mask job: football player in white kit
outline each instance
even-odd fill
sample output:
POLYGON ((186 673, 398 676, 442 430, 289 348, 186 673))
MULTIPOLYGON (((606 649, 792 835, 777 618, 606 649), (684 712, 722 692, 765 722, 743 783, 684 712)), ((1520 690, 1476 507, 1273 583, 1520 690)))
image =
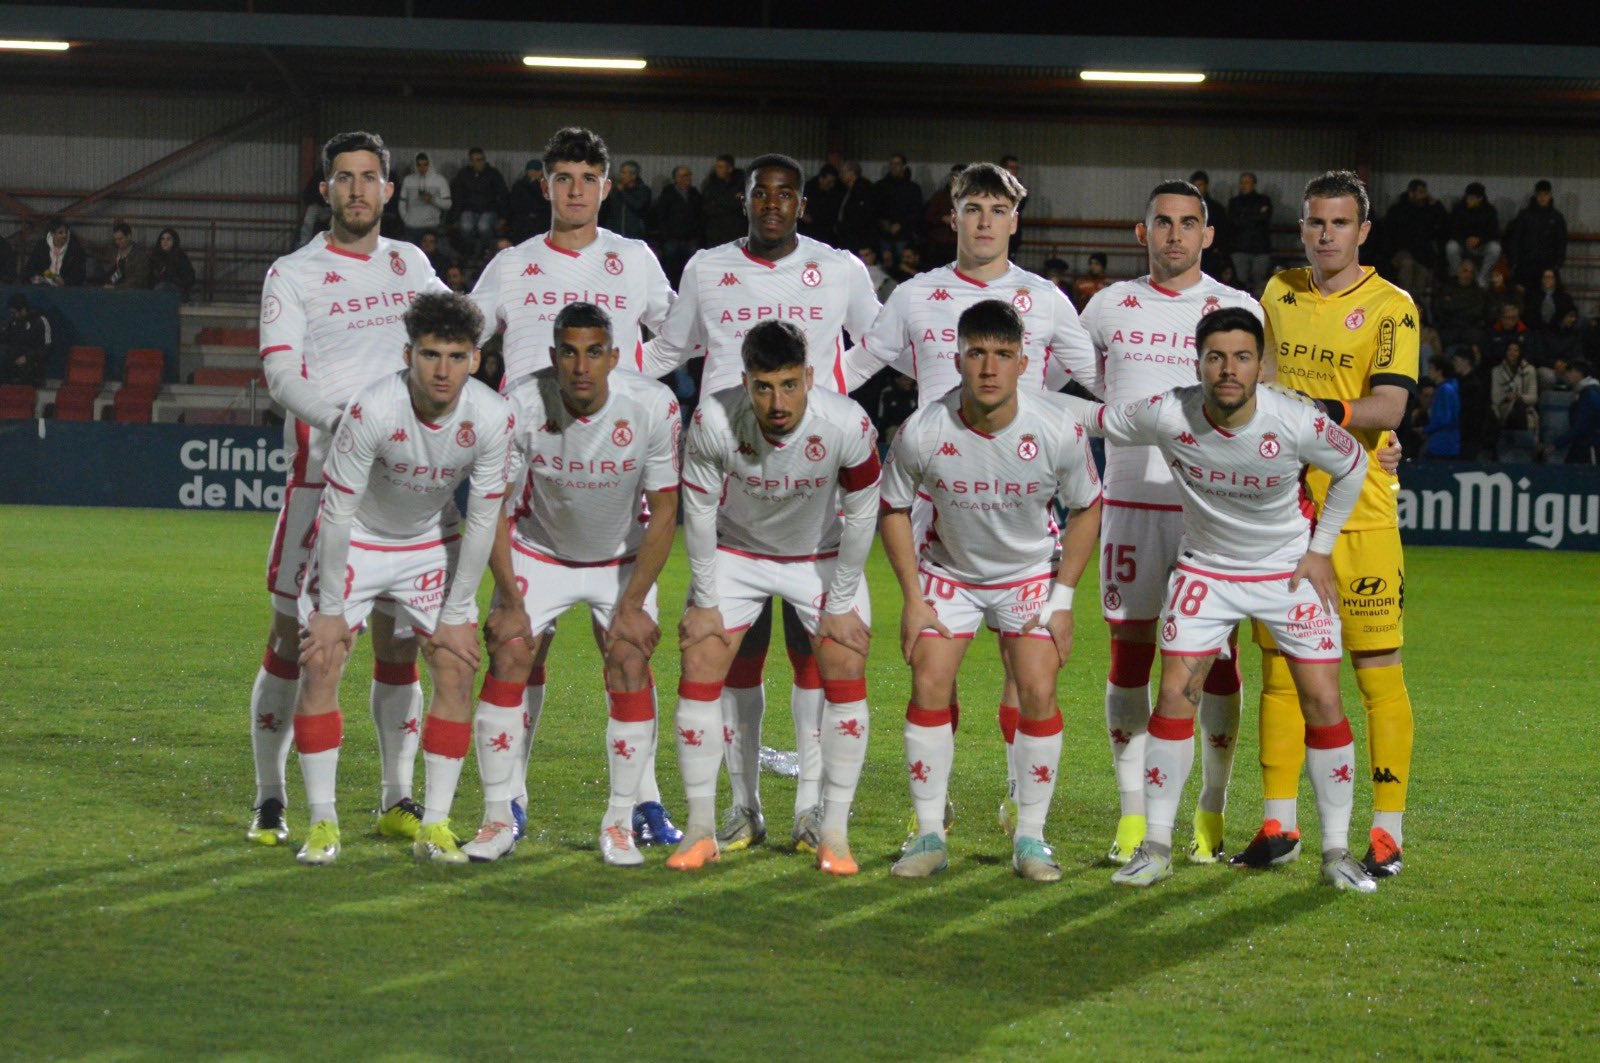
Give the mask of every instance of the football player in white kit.
MULTIPOLYGON (((379 236, 381 214, 394 189, 389 180, 389 151, 375 133, 351 132, 332 137, 323 147, 323 195, 331 209, 330 231, 273 263, 264 281, 260 322, 260 352, 270 394, 288 413, 284 435, 293 460, 269 555, 267 580, 274 607, 272 631, 251 695, 251 731, 257 792, 247 838, 269 846, 287 841, 285 768, 293 735, 291 724, 300 673, 297 601, 310 562, 329 440, 346 402, 362 385, 400 370, 406 337, 401 315, 419 293, 447 291, 418 247, 379 236)), ((396 637, 391 605, 380 603, 372 618, 374 669, 370 706, 377 734, 382 773, 380 833, 414 839, 420 824, 420 810, 411 799, 422 704, 414 639, 396 637)))
MULTIPOLYGON (((1071 302, 1054 284, 1013 264, 1007 256, 1026 190, 1015 176, 994 163, 974 163, 960 172, 951 186, 957 253, 956 262, 915 276, 895 287, 872 327, 845 355, 847 383, 852 390, 887 364, 918 382, 918 406, 930 404, 960 385, 957 319, 967 307, 988 298, 1008 301, 1024 322, 1023 352, 1030 364, 1020 384, 1054 392, 1073 379, 1093 393, 1099 394, 1098 365, 1093 347, 1071 302)), ((1015 683, 1007 667, 997 718, 1006 749, 1008 788, 999 813, 1001 827, 1009 834, 1015 830, 1016 771, 1012 761, 1019 710, 1015 683)), ((920 543, 928 532, 932 508, 920 494, 911 509, 914 539, 920 543)), ((956 725, 958 709, 952 701, 952 722, 956 725)))
POLYGON ((814 843, 818 869, 834 875, 854 875, 859 868, 848 846, 848 819, 865 756, 868 726, 864 668, 870 644, 870 607, 863 569, 874 535, 880 471, 875 431, 862 408, 847 397, 813 385, 814 368, 807 364, 806 337, 791 321, 767 320, 754 325, 743 338, 744 384, 703 397, 688 432, 682 477, 685 537, 691 568, 691 590, 680 627, 682 666, 675 728, 689 814, 683 842, 666 864, 676 870, 700 869, 720 856, 714 821, 723 681, 740 643, 770 597, 779 596, 794 607, 812 644, 825 696, 820 712, 799 725, 819 733, 822 805, 814 843))
POLYGON ((1330 554, 1359 497, 1368 464, 1364 448, 1309 401, 1264 388, 1259 390, 1264 330, 1253 310, 1236 307, 1211 311, 1195 326, 1199 383, 1168 390, 1125 405, 1103 405, 1092 427, 1113 443, 1157 447, 1182 497, 1183 537, 1161 609, 1162 672, 1156 709, 1149 720, 1143 767, 1147 835, 1111 880, 1119 885, 1148 886, 1170 876, 1173 824, 1193 759, 1194 723, 1210 664, 1241 620, 1257 619, 1271 630, 1288 663, 1304 710, 1307 768, 1322 824, 1322 878, 1337 889, 1373 892, 1377 886, 1347 848, 1355 774, 1353 740, 1338 688, 1341 644, 1337 588, 1330 554), (1333 478, 1316 527, 1302 505, 1302 468, 1309 463, 1333 478))
MULTIPOLYGON (((610 189, 608 148, 600 135, 581 127, 566 127, 553 134, 542 150, 543 186, 551 204, 551 229, 497 254, 487 265, 471 292, 486 317, 485 340, 503 326, 504 375, 501 390, 508 396, 521 381, 551 364, 554 321, 562 308, 582 301, 600 307, 610 319, 613 338, 630 368, 637 364, 642 325, 658 332, 675 296, 651 248, 643 241, 623 237, 598 226, 598 215, 610 189)), ((554 631, 542 643, 523 692, 523 708, 529 720, 515 750, 519 766, 512 775, 512 817, 519 838, 525 824, 527 765, 545 694, 545 663, 554 631)), ((644 780, 638 826, 641 842, 673 844, 681 837, 661 805, 652 762, 644 780)))
POLYGON ((542 663, 556 618, 576 603, 587 603, 602 656, 609 712, 605 736, 611 785, 609 806, 600 826, 599 848, 607 865, 636 866, 643 862, 632 829, 641 784, 654 785, 657 707, 649 660, 659 639, 655 583, 672 547, 678 508, 679 405, 669 388, 618 364, 609 315, 591 303, 572 303, 556 315, 551 366, 539 370, 507 396, 515 418, 509 478, 511 525, 501 521, 490 562, 497 592, 487 625, 491 664, 476 715, 477 752, 485 794, 484 827, 463 849, 472 860, 490 861, 510 853, 515 840, 511 803, 526 721, 521 691, 535 660, 542 663))
MULTIPOLYGON (((1111 630, 1110 667, 1104 707, 1121 808, 1117 830, 1106 859, 1123 864, 1143 839, 1146 826, 1142 777, 1157 624, 1169 572, 1177 558, 1184 522, 1179 489, 1158 448, 1107 443, 1100 562, 1100 603, 1111 630)), ((1223 307, 1243 307, 1260 318, 1260 306, 1246 293, 1213 280, 1200 270, 1201 254, 1214 236, 1203 195, 1186 180, 1159 183, 1148 197, 1144 220, 1135 227, 1135 236, 1147 251, 1149 273, 1137 279, 1117 282, 1093 295, 1082 316, 1102 364, 1105 401, 1120 405, 1193 382, 1196 362, 1193 327, 1204 314, 1223 307)), ((1189 850, 1190 861, 1212 864, 1223 854, 1223 813, 1239 723, 1240 678, 1234 637, 1205 678, 1199 715, 1202 736, 1202 783, 1189 850)))
MULTIPOLYGON (((740 384, 743 367, 740 345, 750 328, 760 320, 779 319, 797 326, 806 340, 807 361, 818 389, 845 394, 843 330, 855 338, 867 332, 880 308, 866 267, 853 255, 796 233, 804 205, 804 176, 798 161, 772 153, 752 160, 744 194, 750 230, 744 238, 698 252, 686 266, 676 301, 659 335, 642 349, 641 369, 648 376, 662 376, 701 352, 705 357, 700 393, 704 397, 740 384)), ((759 793, 760 730, 765 706, 762 676, 771 623, 770 604, 746 633, 726 678, 723 706, 725 744, 733 801, 717 836, 724 853, 762 842, 767 834, 759 793)), ((806 721, 818 718, 825 695, 806 629, 789 601, 783 611, 786 644, 795 675, 791 696, 800 766, 792 838, 799 848, 813 852, 820 801, 820 738, 806 721)))
POLYGON ((954 753, 950 708, 958 667, 980 623, 997 631, 1017 684, 1020 713, 1014 755, 1018 770, 1017 815, 1012 857, 1016 874, 1033 881, 1058 881, 1063 873, 1044 837, 1044 826, 1059 770, 1063 722, 1056 698, 1057 677, 1072 648, 1072 593, 1093 552, 1098 531, 1100 490, 1087 440, 1066 396, 1018 385, 1030 371, 1022 319, 1008 301, 986 300, 969 307, 959 318, 961 387, 920 408, 897 433, 884 477, 882 537, 904 599, 900 633, 903 655, 912 668, 912 690, 904 729, 905 755, 919 834, 891 869, 896 877, 923 878, 947 868, 944 813, 954 753), (932 533, 919 544, 913 540, 909 510, 920 492, 932 500, 932 533), (1070 510, 1053 579, 1054 540, 1048 516, 1056 499, 1070 510))
POLYGON ((477 369, 481 314, 467 297, 448 293, 419 295, 406 313, 405 368, 357 390, 337 426, 326 468, 312 574, 300 599, 302 677, 293 724, 312 824, 297 859, 309 865, 331 864, 341 851, 335 802, 337 760, 343 732, 337 686, 355 633, 380 597, 391 599, 409 627, 425 640, 422 650, 432 679, 433 697, 421 736, 425 767, 423 820, 412 848, 417 858, 449 863, 467 862, 449 827, 449 813, 471 737, 471 685, 480 659, 475 596, 494 538, 506 485, 508 442, 513 426, 508 403, 470 375, 477 369), (452 494, 470 475, 471 489, 465 522, 457 511, 452 494))

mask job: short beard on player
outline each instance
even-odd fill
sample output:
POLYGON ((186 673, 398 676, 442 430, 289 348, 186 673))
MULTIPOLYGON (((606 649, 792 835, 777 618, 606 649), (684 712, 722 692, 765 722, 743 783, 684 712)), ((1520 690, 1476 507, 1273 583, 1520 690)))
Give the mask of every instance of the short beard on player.
POLYGON ((373 231, 380 223, 382 218, 381 210, 368 212, 370 220, 363 224, 353 224, 344 210, 336 211, 336 219, 341 230, 353 239, 363 238, 373 231))
MULTIPOLYGON (((1230 414, 1240 409, 1250 401, 1255 395, 1255 387, 1240 384, 1242 390, 1235 401, 1227 401, 1214 391, 1207 397, 1209 402, 1219 410, 1225 413, 1230 414)), ((1231 383, 1239 384, 1238 380, 1231 383)))

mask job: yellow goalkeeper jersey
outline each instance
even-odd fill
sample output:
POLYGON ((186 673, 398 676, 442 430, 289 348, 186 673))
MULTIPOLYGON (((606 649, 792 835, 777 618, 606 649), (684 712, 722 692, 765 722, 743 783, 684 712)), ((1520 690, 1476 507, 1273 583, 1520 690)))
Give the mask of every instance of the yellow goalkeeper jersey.
MULTIPOLYGON (((1369 395, 1374 385, 1392 385, 1415 391, 1419 357, 1419 314, 1409 294, 1379 276, 1372 267, 1364 267, 1360 280, 1332 296, 1323 296, 1314 284, 1310 267, 1280 271, 1267 283, 1260 302, 1266 315, 1267 346, 1276 357, 1278 380, 1315 398, 1331 398, 1348 402, 1369 395)), ((1397 478, 1383 471, 1372 454, 1387 434, 1381 430, 1351 429, 1370 456, 1363 492, 1344 530, 1354 531, 1396 527, 1397 478)), ((1307 469, 1307 483, 1320 512, 1330 477, 1315 468, 1307 469)))

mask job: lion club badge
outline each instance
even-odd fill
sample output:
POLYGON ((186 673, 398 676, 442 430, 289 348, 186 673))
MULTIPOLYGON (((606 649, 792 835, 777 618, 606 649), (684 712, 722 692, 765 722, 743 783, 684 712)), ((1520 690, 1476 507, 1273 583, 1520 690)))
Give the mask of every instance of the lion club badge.
POLYGON ((1039 448, 1034 436, 1030 434, 1025 434, 1021 438, 1017 448, 1017 454, 1023 461, 1031 461, 1038 455, 1039 448))
POLYGON ((472 422, 463 422, 456 431, 455 440, 458 445, 465 448, 475 445, 477 439, 472 422))
POLYGON ((626 419, 616 421, 611 437, 614 444, 619 447, 626 447, 633 441, 634 433, 626 419))
POLYGON ((805 286, 813 288, 818 287, 822 282, 822 276, 818 264, 814 261, 807 261, 801 275, 802 282, 805 286))
POLYGON ((1258 448, 1262 458, 1273 459, 1280 453, 1281 448, 1275 433, 1265 433, 1258 448))
POLYGON ((621 275, 624 270, 624 264, 617 252, 606 252, 604 258, 603 267, 607 273, 614 276, 621 275))
POLYGON ((1112 587, 1107 589, 1104 595, 1104 605, 1107 610, 1116 610, 1120 608, 1122 600, 1119 592, 1116 588, 1112 587))
POLYGON ((820 462, 826 455, 826 450, 822 438, 816 435, 808 437, 804 450, 805 457, 814 462, 820 462))
POLYGON ((1030 311, 1033 304, 1031 296, 1027 289, 1018 289, 1013 296, 1011 301, 1014 308, 1020 313, 1026 313, 1030 311))
POLYGON ((1162 636, 1163 640, 1170 643, 1176 639, 1177 635, 1177 626, 1175 616, 1169 615, 1165 620, 1162 631, 1162 636))
POLYGON ((407 269, 406 263, 398 251, 391 250, 389 253, 390 257, 390 267, 392 272, 398 276, 406 275, 407 269))
POLYGON ((1363 307, 1356 307, 1344 320, 1345 327, 1349 330, 1354 331, 1359 329, 1365 324, 1365 312, 1363 307))
POLYGON ((1221 306, 1220 302, 1216 296, 1208 296, 1204 302, 1202 309, 1202 316, 1218 310, 1221 306))

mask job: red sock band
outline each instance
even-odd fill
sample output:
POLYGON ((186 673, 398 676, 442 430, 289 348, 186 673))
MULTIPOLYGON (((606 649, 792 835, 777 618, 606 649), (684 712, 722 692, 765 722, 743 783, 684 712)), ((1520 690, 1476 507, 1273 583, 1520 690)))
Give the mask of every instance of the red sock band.
POLYGON ((1203 684, 1204 693, 1217 695, 1231 695, 1239 692, 1241 688, 1241 676, 1237 656, 1228 658, 1216 657, 1203 684))
POLYGON ((790 651, 789 657, 794 674, 794 684, 801 689, 810 690, 822 689, 824 684, 814 655, 808 654, 803 655, 790 651))
POLYGON ((491 674, 485 676, 480 693, 480 701, 502 708, 519 708, 523 703, 524 686, 517 683, 498 679, 491 674))
POLYGON ((1156 647, 1154 643, 1142 643, 1113 638, 1110 642, 1110 659, 1109 680, 1112 685, 1127 688, 1136 688, 1148 685, 1150 679, 1156 647))
POLYGON ((394 686, 408 686, 418 681, 419 674, 416 662, 390 662, 374 660, 373 678, 378 683, 394 686))
POLYGON ((1154 714, 1149 719, 1147 731, 1151 737, 1170 741, 1180 741, 1191 739, 1195 732, 1195 722, 1193 718, 1183 719, 1154 714))
POLYGON ((265 652, 262 662, 262 667, 268 674, 280 679, 291 681, 297 681, 300 676, 300 669, 297 662, 280 657, 269 647, 265 652))
POLYGON ((716 702, 720 700, 724 684, 717 682, 694 682, 680 679, 678 690, 679 697, 684 700, 716 702))
POLYGON ((959 702, 953 702, 949 709, 950 723, 953 732, 959 730, 960 708, 959 702))
POLYGON ((424 752, 456 759, 465 758, 471 746, 472 727, 469 722, 443 720, 429 714, 424 723, 421 744, 424 752))
POLYGON ((952 723, 952 714, 950 709, 931 710, 921 708, 912 703, 908 703, 906 714, 907 724, 914 726, 936 728, 952 723))
POLYGON ((607 691, 610 704, 610 718, 622 722, 646 722, 655 718, 655 709, 653 693, 649 687, 643 690, 630 692, 607 691))
POLYGON ((1005 742, 1009 745, 1014 743, 1020 717, 1020 707, 1002 704, 998 708, 998 724, 1005 742))
POLYGON ((1319 749, 1334 749, 1353 743, 1353 737, 1347 717, 1335 725, 1321 726, 1305 725, 1305 743, 1307 747, 1319 749))
POLYGON ((750 688, 762 685, 765 660, 764 651, 759 657, 735 657, 730 665, 725 679, 726 685, 738 688, 750 688))
POLYGON ((837 705, 845 705, 866 700, 866 678, 842 680, 822 680, 825 701, 837 705))
POLYGON ((1057 710, 1051 717, 1040 720, 1031 719, 1019 716, 1017 724, 1017 731, 1021 734, 1031 737, 1040 738, 1047 738, 1061 733, 1063 729, 1063 721, 1061 713, 1057 710))
POLYGON ((546 683, 546 668, 542 665, 536 665, 532 667, 526 686, 544 686, 546 683))
POLYGON ((337 710, 328 713, 313 715, 297 715, 293 717, 294 738, 297 749, 303 754, 315 754, 338 748, 342 742, 343 722, 341 713, 337 710))

